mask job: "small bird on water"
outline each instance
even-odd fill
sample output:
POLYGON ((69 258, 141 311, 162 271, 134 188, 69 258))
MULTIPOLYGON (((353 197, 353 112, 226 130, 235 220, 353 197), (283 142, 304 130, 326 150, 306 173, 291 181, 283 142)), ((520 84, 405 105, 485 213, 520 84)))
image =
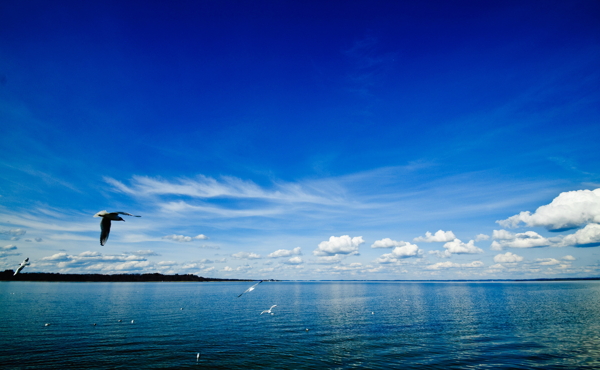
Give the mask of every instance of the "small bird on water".
POLYGON ((134 215, 129 213, 123 212, 114 212, 110 213, 104 210, 95 214, 93 217, 102 217, 101 227, 100 243, 103 247, 108 238, 110 231, 111 225, 111 221, 126 221, 118 215, 126 215, 136 217, 140 217, 142 216, 134 215))

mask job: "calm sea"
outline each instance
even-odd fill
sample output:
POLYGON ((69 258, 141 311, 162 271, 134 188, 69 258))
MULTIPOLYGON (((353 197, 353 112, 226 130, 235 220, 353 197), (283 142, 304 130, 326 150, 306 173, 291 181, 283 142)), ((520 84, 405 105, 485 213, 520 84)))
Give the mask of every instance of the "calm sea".
POLYGON ((600 282, 594 281, 568 282, 437 283, 403 282, 265 282, 241 297, 236 296, 253 284, 248 282, 177 283, 68 283, 0 282, 0 367, 4 369, 202 369, 239 369, 258 368, 281 369, 423 369, 503 369, 551 369, 600 368, 600 282), (273 305, 273 314, 259 314, 273 305))

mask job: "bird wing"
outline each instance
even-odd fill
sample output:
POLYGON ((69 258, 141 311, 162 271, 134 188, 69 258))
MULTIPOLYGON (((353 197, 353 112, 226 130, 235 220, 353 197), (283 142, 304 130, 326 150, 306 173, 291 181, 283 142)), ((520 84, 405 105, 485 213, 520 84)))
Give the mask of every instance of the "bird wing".
POLYGON ((269 311, 273 309, 273 308, 277 306, 278 305, 274 305, 270 307, 269 311))
POLYGON ((102 217, 102 216, 107 214, 109 213, 105 210, 104 210, 102 211, 101 211, 95 214, 93 217, 102 217))
POLYGON ((254 290, 254 289, 258 284, 262 283, 262 280, 260 281, 249 288, 239 295, 236 297, 241 297, 244 293, 254 290))
POLYGON ((110 231, 111 225, 111 221, 109 218, 103 217, 101 223, 101 227, 100 244, 103 246, 106 242, 108 238, 110 231))
POLYGON ((135 215, 125 212, 113 212, 116 214, 126 215, 136 217, 140 217, 142 216, 136 215, 135 215))

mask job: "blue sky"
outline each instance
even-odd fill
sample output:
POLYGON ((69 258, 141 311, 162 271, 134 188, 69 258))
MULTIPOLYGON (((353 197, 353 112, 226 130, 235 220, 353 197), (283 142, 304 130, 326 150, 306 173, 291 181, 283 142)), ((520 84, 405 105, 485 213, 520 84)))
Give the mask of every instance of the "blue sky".
POLYGON ((0 269, 15 269, 26 256, 32 261, 25 271, 76 273, 184 273, 223 278, 328 279, 472 279, 600 276, 600 183, 600 21, 600 4, 596 1, 420 1, 204 1, 152 2, 2 1, 0 7, 0 269), (114 224, 106 246, 99 245, 99 219, 91 217, 100 210, 128 212, 143 216, 114 224))

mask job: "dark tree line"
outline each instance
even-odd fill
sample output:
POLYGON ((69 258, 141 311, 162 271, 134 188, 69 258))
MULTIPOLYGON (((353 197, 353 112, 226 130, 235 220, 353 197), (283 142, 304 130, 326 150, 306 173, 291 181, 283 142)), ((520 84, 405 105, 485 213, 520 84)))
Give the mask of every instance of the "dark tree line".
POLYGON ((60 282, 199 282, 222 281, 252 281, 248 279, 227 279, 207 278, 191 274, 179 275, 165 275, 157 273, 135 274, 115 274, 111 275, 99 274, 71 274, 49 273, 20 273, 14 276, 14 270, 6 270, 0 273, 0 281, 37 281, 60 282))

